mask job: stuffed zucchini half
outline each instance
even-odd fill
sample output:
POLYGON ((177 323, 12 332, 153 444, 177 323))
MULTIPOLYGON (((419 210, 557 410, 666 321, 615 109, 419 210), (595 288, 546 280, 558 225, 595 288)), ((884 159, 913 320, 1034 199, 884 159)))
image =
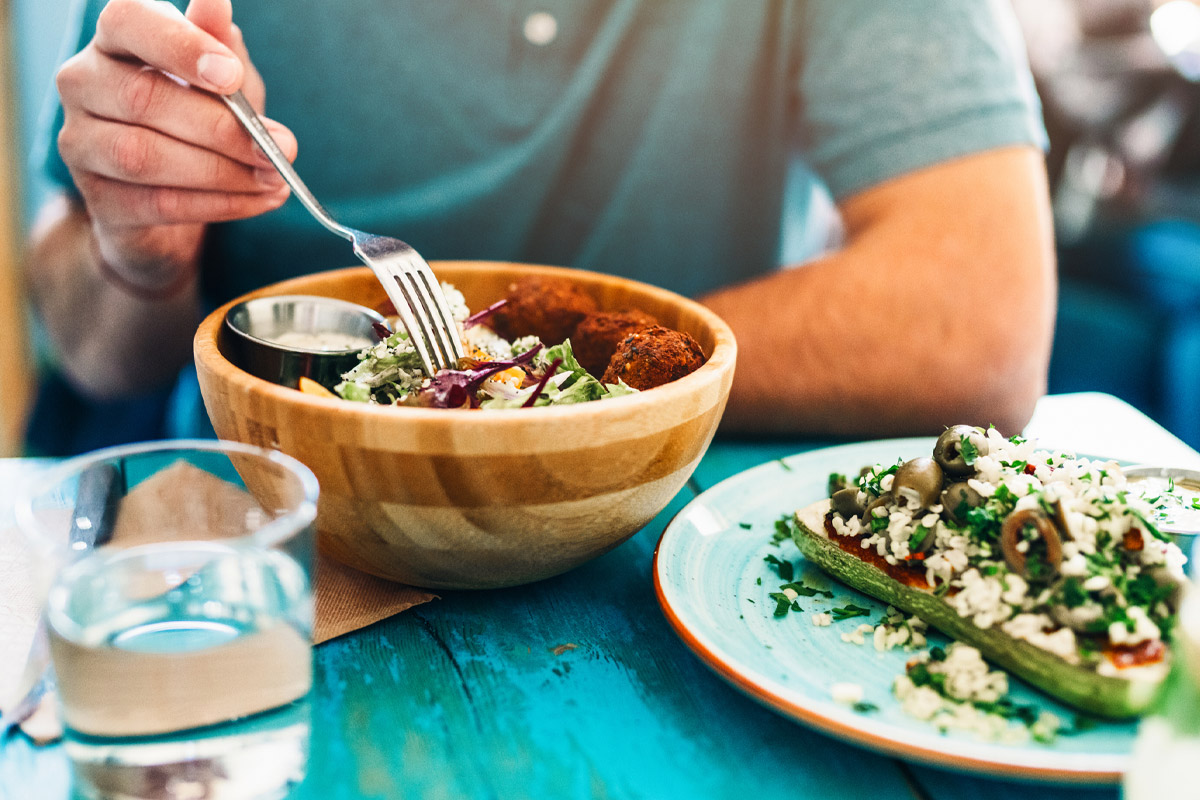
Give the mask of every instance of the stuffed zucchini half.
POLYGON ((1185 583, 1182 552, 1154 524, 1168 498, 1144 496, 1125 479, 1118 465, 1037 449, 1031 441, 966 426, 954 426, 939 437, 932 456, 864 468, 856 480, 830 475, 830 497, 796 512, 794 540, 805 557, 844 583, 918 617, 955 639, 978 648, 986 658, 1064 702, 1092 714, 1117 719, 1138 716, 1152 704, 1169 670, 1171 632, 1185 583))

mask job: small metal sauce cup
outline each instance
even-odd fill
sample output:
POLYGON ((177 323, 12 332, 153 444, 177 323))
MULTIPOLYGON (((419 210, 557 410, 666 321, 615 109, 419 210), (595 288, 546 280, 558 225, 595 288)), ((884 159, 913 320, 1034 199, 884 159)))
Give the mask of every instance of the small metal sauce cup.
POLYGON ((1156 522, 1160 530, 1178 537, 1187 536, 1197 536, 1200 532, 1200 511, 1186 501, 1200 494, 1200 471, 1188 469, 1147 465, 1137 465, 1122 469, 1127 481, 1135 482, 1153 479, 1158 482, 1171 481, 1179 494, 1184 495, 1185 503, 1182 507, 1171 507, 1165 519, 1156 522))
POLYGON ((233 364, 257 377, 296 389, 300 377, 307 377, 329 388, 337 384, 342 374, 358 364, 357 354, 362 347, 338 350, 318 349, 282 344, 277 340, 288 333, 317 334, 337 333, 359 337, 372 344, 380 340, 372 326, 385 323, 384 318, 374 310, 346 301, 318 296, 285 295, 251 299, 235 305, 226 315, 222 349, 233 364))

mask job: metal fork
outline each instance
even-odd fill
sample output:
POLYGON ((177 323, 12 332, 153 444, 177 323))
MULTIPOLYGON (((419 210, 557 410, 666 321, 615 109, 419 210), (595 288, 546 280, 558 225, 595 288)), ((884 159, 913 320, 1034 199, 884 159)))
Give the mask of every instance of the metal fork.
POLYGON ((458 330, 438 281, 429 266, 416 250, 401 240, 360 231, 338 223, 325 209, 309 190, 266 129, 261 118, 239 90, 222 98, 290 187, 305 208, 327 229, 351 242, 356 256, 372 269, 394 306, 420 357, 427 374, 432 375, 440 368, 457 368, 459 360, 465 356, 458 330))

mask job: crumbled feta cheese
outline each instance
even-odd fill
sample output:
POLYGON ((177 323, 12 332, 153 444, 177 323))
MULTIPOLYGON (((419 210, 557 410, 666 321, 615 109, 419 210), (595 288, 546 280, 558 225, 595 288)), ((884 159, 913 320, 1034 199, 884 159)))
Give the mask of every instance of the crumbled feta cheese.
POLYGON ((947 600, 961 616, 971 618, 973 623, 980 628, 990 628, 994 623, 1007 619, 1011 614, 1011 609, 1001 600, 1006 588, 997 577, 983 576, 977 569, 971 568, 964 573, 956 580, 961 590, 947 600))
POLYGON ((958 700, 991 703, 997 701, 1008 692, 1007 675, 1001 671, 991 671, 978 649, 954 642, 947 651, 946 659, 938 666, 941 673, 945 675, 945 691, 948 696, 958 700))
POLYGON ((1129 619, 1134 625, 1132 632, 1124 622, 1114 622, 1109 626, 1108 633, 1111 643, 1115 645, 1134 646, 1146 641, 1160 638, 1161 632, 1157 625, 1149 619, 1144 609, 1136 606, 1132 606, 1126 609, 1126 613, 1129 619))
POLYGON ((830 689, 832 699, 836 702, 848 705, 853 705, 862 702, 864 695, 864 691, 861 685, 854 683, 834 683, 830 689))
POLYGON ((1000 580, 1001 584, 1005 587, 1001 595, 1001 600, 1010 605, 1020 605, 1024 600, 1027 594, 1029 588, 1028 584, 1021 576, 1014 573, 1010 573, 1003 576, 1000 580))
POLYGON ((1086 559, 1083 554, 1077 552, 1070 556, 1066 556, 1066 551, 1067 545, 1064 545, 1064 560, 1060 567, 1061 574, 1065 577, 1082 577, 1088 574, 1088 564, 1086 559))
POLYGON ((1031 730, 999 715, 982 710, 975 703, 990 704, 1005 699, 1008 690, 1007 675, 1001 671, 990 671, 976 648, 952 642, 943 661, 932 661, 926 652, 916 660, 924 664, 929 673, 943 675, 944 694, 929 685, 918 686, 907 673, 896 678, 892 688, 904 711, 917 718, 931 723, 943 731, 953 729, 970 733, 981 739, 1015 743, 1027 741, 1031 730))
POLYGON ((901 703, 903 711, 920 720, 930 720, 943 706, 943 697, 931 688, 926 686, 917 687, 907 676, 903 675, 896 678, 893 685, 893 693, 901 703))
POLYGON ((811 620, 813 625, 819 627, 829 627, 832 623, 832 616, 828 613, 815 613, 811 615, 811 620))
POLYGON ((842 633, 841 636, 842 641, 853 644, 862 645, 865 643, 865 634, 873 633, 874 626, 867 624, 860 624, 854 631, 847 633, 842 633))
POLYGON ((1033 645, 1056 655, 1069 663, 1076 664, 1080 662, 1074 630, 1062 627, 1055 630, 1055 623, 1045 614, 1022 613, 1001 625, 1003 631, 1014 638, 1026 641, 1033 645))

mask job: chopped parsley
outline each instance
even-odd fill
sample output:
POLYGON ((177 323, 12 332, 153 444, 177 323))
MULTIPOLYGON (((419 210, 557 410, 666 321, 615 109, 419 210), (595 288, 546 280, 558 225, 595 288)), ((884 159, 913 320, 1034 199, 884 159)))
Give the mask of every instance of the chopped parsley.
POLYGON ((960 454, 962 455, 964 463, 969 466, 973 465, 979 456, 979 451, 976 445, 971 440, 969 435, 963 435, 960 441, 960 454))
POLYGON ((921 547, 929 535, 933 533, 933 529, 921 526, 910 536, 909 545, 910 551, 916 551, 916 549, 921 547))
POLYGON ((771 599, 776 601, 776 607, 773 613, 773 617, 780 618, 786 616, 791 611, 796 611, 798 612, 803 610, 798 603, 783 592, 774 592, 767 594, 771 599))
POLYGON ((819 589, 810 586, 802 582, 793 582, 791 583, 786 583, 780 586, 781 591, 789 589, 796 592, 798 595, 807 597, 822 596, 828 598, 833 598, 833 591, 819 589))
POLYGON ((835 620, 842 620, 862 616, 867 616, 871 613, 870 609, 865 608, 849 603, 843 607, 835 607, 830 609, 831 614, 835 620))
POLYGON ((880 484, 883 478, 889 475, 896 473, 901 465, 903 464, 903 460, 897 460, 896 463, 880 471, 879 466, 869 471, 859 479, 859 488, 866 492, 870 497, 877 497, 885 494, 880 484))
POLYGON ((1076 608, 1081 606, 1089 600, 1087 592, 1082 587, 1082 583, 1078 577, 1069 577, 1064 580, 1059 591, 1062 599, 1063 604, 1070 608, 1076 608))
POLYGON ((791 540, 796 523, 792 514, 783 514, 780 518, 775 521, 771 543, 777 547, 783 541, 791 540))
POLYGON ((791 581, 794 576, 794 567, 792 563, 788 561, 780 559, 771 553, 764 557, 764 561, 773 566, 780 578, 786 581, 791 581))

